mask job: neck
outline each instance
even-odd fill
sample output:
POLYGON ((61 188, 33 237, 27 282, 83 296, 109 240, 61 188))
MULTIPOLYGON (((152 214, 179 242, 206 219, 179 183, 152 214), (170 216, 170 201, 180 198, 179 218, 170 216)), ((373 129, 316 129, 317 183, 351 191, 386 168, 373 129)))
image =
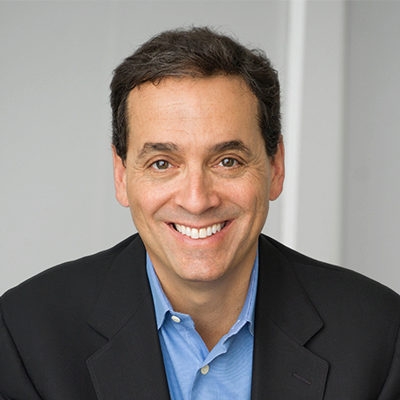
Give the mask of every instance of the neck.
POLYGON ((190 315, 194 322, 196 330, 200 335, 210 351, 229 330, 236 321, 242 309, 246 299, 252 270, 254 263, 254 258, 252 262, 245 265, 238 269, 238 273, 223 277, 222 279, 212 282, 188 282, 180 280, 176 281, 172 281, 167 279, 155 269, 165 293, 175 311, 190 315))

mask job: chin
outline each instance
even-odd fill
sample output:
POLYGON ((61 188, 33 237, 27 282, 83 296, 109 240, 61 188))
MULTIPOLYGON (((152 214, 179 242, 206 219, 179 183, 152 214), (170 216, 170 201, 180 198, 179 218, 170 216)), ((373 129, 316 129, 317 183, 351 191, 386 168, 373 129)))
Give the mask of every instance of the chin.
POLYGON ((220 279, 225 275, 227 268, 220 266, 201 263, 192 263, 191 268, 187 268, 187 264, 181 268, 179 275, 182 279, 186 281, 197 282, 211 282, 216 281, 220 279))

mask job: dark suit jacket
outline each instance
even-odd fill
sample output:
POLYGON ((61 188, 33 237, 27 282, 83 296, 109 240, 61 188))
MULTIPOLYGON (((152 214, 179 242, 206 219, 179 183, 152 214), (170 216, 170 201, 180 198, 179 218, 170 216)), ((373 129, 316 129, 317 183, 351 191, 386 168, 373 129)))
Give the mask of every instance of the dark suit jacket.
MULTIPOLYGON (((145 269, 145 249, 139 236, 135 235, 109 250, 50 269, 7 292, 1 299, 2 314, 0 329, 0 400, 128 400, 141 399, 162 400, 170 398, 155 322, 152 299, 145 269)), ((252 399, 285 400, 400 400, 400 348, 398 334, 400 318, 400 301, 398 295, 381 285, 351 271, 321 263, 301 255, 266 237, 261 235, 259 253, 259 283, 256 306, 252 399)))

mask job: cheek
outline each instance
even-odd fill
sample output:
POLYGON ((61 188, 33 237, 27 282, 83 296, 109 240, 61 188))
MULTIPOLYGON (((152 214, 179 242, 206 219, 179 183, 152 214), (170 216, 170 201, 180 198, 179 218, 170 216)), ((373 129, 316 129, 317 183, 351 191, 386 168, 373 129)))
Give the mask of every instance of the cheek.
POLYGON ((171 188, 164 184, 147 179, 135 179, 133 178, 128 181, 127 186, 128 197, 132 215, 138 217, 141 215, 144 217, 148 217, 155 214, 171 197, 171 188))
POLYGON ((230 185, 226 185, 223 189, 222 193, 226 195, 224 196, 229 196, 230 200, 238 205, 243 209, 250 211, 261 211, 262 208, 268 207, 268 182, 266 179, 265 184, 259 179, 249 179, 238 184, 238 182, 234 182, 230 185))

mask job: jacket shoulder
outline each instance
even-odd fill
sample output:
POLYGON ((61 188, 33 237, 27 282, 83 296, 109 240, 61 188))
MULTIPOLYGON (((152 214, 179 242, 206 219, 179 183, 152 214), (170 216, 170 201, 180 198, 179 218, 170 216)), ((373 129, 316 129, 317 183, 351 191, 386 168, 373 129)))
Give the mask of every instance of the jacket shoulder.
POLYGON ((21 312, 26 313, 30 311, 46 310, 50 304, 53 308, 62 307, 73 307, 81 308, 90 307, 100 288, 105 275, 115 259, 134 239, 138 235, 133 235, 109 249, 49 268, 30 278, 13 288, 4 293, 0 299, 4 315, 20 314, 21 312))
POLYGON ((278 250, 280 254, 286 258, 293 269, 299 281, 310 297, 315 299, 317 303, 326 302, 327 308, 342 307, 350 312, 353 307, 361 312, 367 312, 389 316, 398 322, 400 318, 400 297, 396 292, 384 285, 355 271, 342 267, 316 260, 287 247, 271 238, 263 237, 278 250))
POLYGON ((274 248, 270 250, 279 252, 281 262, 294 273, 297 282, 312 308, 317 314, 322 323, 319 331, 310 338, 306 344, 307 349, 330 363, 330 376, 326 390, 326 396, 330 398, 377 398, 380 393, 379 399, 394 399, 399 392, 399 356, 400 296, 389 288, 361 274, 351 270, 319 261, 301 254, 269 238, 263 237, 274 248))

